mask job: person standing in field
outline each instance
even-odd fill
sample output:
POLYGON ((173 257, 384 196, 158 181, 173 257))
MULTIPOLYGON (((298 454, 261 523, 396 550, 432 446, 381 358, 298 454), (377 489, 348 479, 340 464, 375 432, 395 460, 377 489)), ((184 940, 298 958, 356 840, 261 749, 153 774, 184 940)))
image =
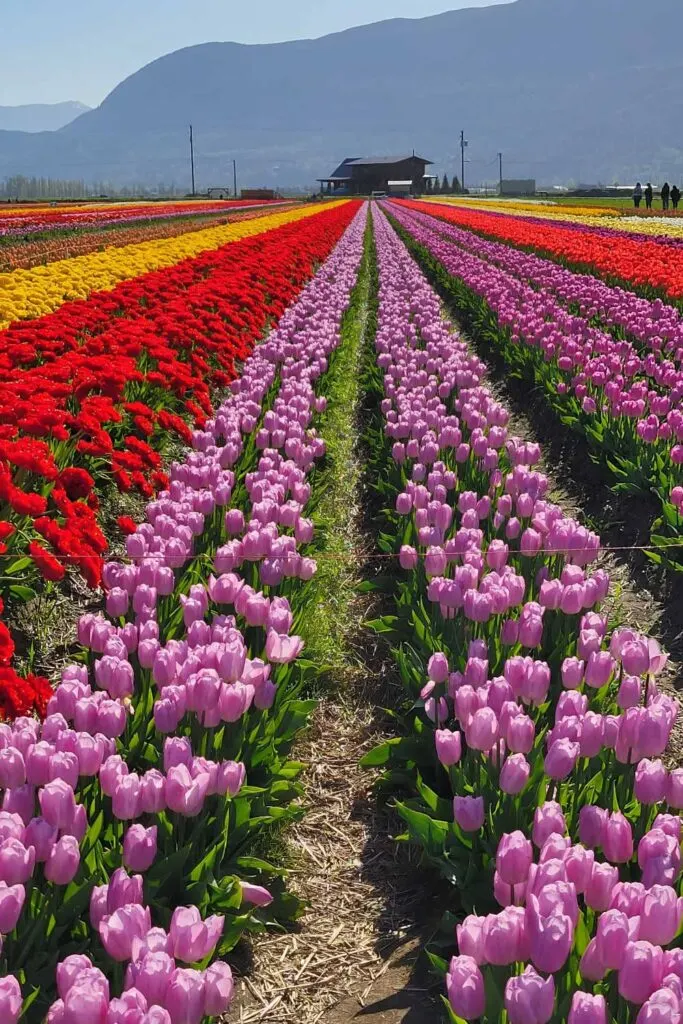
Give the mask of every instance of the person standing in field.
POLYGON ((650 182, 648 182, 644 191, 645 198, 646 202, 646 209, 652 209, 653 194, 653 190, 652 186, 650 182))
POLYGON ((668 182, 665 182, 662 187, 661 191, 662 209, 666 211, 669 209, 670 188, 668 182))
POLYGON ((671 190, 671 199, 673 210, 676 211, 678 210, 678 206, 681 198, 681 192, 677 185, 674 185, 671 190))
POLYGON ((637 182, 634 190, 633 197, 634 207, 639 210, 643 193, 642 187, 640 182, 637 182))

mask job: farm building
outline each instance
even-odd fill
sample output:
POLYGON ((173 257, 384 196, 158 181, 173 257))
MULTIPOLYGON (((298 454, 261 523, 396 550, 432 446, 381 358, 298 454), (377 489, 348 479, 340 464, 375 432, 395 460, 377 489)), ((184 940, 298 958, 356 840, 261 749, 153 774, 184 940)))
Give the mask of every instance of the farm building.
POLYGON ((532 179, 508 179, 501 181, 500 194, 504 196, 516 197, 523 196, 533 196, 536 192, 536 181, 532 179))
POLYGON ((390 183, 410 183, 410 192, 417 193, 423 191, 427 168, 432 162, 413 153, 409 155, 345 159, 329 177, 318 179, 322 193, 341 195, 367 195, 373 192, 383 191, 388 192, 390 183))

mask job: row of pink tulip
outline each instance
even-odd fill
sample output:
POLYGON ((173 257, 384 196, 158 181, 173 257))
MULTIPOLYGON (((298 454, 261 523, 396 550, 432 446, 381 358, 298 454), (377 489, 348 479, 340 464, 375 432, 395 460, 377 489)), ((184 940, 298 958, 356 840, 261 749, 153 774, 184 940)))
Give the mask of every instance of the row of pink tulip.
POLYGON ((313 423, 326 404, 316 389, 341 338, 342 322, 356 282, 364 246, 365 212, 361 211, 327 262, 246 363, 242 375, 213 419, 193 435, 193 451, 171 470, 171 486, 147 507, 147 519, 127 541, 128 562, 110 562, 105 569, 107 615, 84 615, 77 628, 84 659, 65 668, 43 724, 24 718, 0 729, 0 786, 5 789, 0 820, 0 932, 5 935, 3 962, 8 973, 0 981, 0 1019, 16 1024, 24 1004, 28 1019, 60 1024, 194 1024, 227 1011, 234 990, 229 966, 213 956, 229 950, 245 929, 262 926, 255 914, 274 900, 268 888, 242 880, 236 872, 259 873, 265 865, 248 857, 248 840, 268 822, 286 819, 288 805, 298 792, 286 753, 311 708, 296 699, 300 685, 292 670, 304 642, 292 632, 300 586, 315 573, 315 561, 300 550, 313 539, 313 524, 303 513, 311 493, 310 474, 326 451, 313 423), (79 920, 86 903, 105 955, 93 947, 87 926, 79 920), (123 993, 112 997, 113 964, 127 965, 123 993), (54 984, 54 955, 72 951, 57 969, 57 999, 47 1006, 54 984))
POLYGON ((639 1020, 653 1021, 663 1005, 683 1013, 681 983, 665 983, 678 956, 662 952, 676 937, 682 922, 680 822, 675 810, 683 806, 683 770, 667 771, 661 761, 678 714, 678 705, 656 685, 668 659, 655 640, 609 622, 610 576, 595 565, 600 539, 547 500, 548 480, 537 468, 539 447, 508 435, 509 414, 484 384, 485 367, 443 317, 440 301, 381 211, 374 214, 379 276, 376 391, 381 394, 384 446, 393 463, 381 492, 396 505, 387 515, 398 541, 402 576, 397 589, 397 619, 383 624, 397 635, 401 672, 419 709, 412 736, 373 752, 372 763, 391 762, 414 780, 414 797, 397 805, 413 837, 458 889, 458 904, 473 911, 459 930, 458 952, 447 973, 451 1018, 500 1022, 504 1010, 511 1024, 536 1024, 564 1020, 600 1024, 625 1012, 628 1003, 644 1005, 639 1020), (613 910, 630 919, 628 926, 619 918, 622 958, 601 959, 605 935, 614 927, 613 910), (626 914, 619 895, 623 890, 643 896, 636 910, 626 914), (618 972, 618 984, 602 986, 609 971, 618 972), (643 879, 630 888, 636 861, 643 879), (541 852, 538 864, 532 864, 532 841, 541 852), (491 896, 504 908, 496 914, 491 896))

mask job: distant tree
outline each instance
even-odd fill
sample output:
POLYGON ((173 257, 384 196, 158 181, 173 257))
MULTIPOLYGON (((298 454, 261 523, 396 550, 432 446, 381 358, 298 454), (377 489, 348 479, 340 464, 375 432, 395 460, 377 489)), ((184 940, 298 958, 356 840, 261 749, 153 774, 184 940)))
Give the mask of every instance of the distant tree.
POLYGON ((450 190, 450 187, 446 173, 444 175, 440 190, 441 194, 449 194, 450 190))
POLYGON ((451 192, 454 194, 460 194, 462 190, 461 184, 457 175, 455 175, 452 180, 451 187, 451 192))

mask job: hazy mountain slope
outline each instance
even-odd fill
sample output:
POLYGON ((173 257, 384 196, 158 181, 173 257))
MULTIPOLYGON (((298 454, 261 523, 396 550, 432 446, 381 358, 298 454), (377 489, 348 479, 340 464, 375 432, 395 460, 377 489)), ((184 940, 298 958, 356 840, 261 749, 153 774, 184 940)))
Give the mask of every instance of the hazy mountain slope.
POLYGON ((420 20, 396 19, 317 39, 262 46, 215 43, 180 50, 150 64, 119 85, 102 104, 54 134, 0 137, 0 173, 40 173, 121 181, 188 180, 187 124, 194 122, 198 179, 202 187, 231 180, 231 158, 237 158, 240 183, 300 184, 330 172, 346 154, 418 150, 451 174, 459 167, 458 131, 464 127, 470 142, 468 180, 496 177, 496 152, 502 149, 508 176, 535 176, 538 180, 683 177, 683 89, 683 57, 679 30, 680 0, 650 0, 646 11, 641 0, 520 0, 510 5, 457 11, 420 20))
POLYGON ((35 104, 15 106, 0 106, 0 130, 25 132, 30 133, 52 131, 56 131, 72 121, 77 117, 90 109, 86 105, 76 101, 68 101, 63 103, 49 104, 35 104))

